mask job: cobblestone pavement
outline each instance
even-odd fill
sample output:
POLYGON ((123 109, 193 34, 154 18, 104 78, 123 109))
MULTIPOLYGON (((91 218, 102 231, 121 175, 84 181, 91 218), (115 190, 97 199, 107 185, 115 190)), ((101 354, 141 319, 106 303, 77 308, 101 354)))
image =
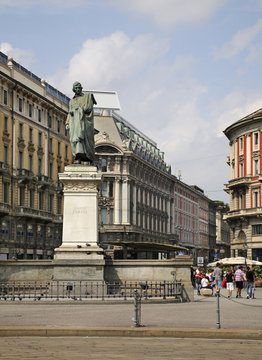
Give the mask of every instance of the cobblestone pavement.
POLYGON ((118 359, 123 360, 162 360, 166 359, 187 360, 203 360, 207 359, 218 360, 257 360, 262 358, 262 341, 256 341, 248 340, 244 341, 234 340, 189 339, 151 338, 115 338, 59 337, 52 338, 28 337, 18 338, 10 337, 8 338, 0 338, 0 359, 3 360, 104 360, 118 359))

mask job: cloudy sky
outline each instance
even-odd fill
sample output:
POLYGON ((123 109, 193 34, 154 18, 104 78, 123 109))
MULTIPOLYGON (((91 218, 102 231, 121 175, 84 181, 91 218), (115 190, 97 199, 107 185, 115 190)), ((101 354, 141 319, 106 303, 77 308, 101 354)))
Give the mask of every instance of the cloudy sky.
POLYGON ((229 180, 229 168, 225 160, 229 152, 228 141, 222 132, 228 125, 262 106, 262 88, 261 84, 262 68, 262 0, 74 0, 0 0, 0 20, 1 24, 0 51, 13 56, 15 60, 69 96, 74 81, 79 80, 85 89, 117 90, 121 105, 121 115, 156 142, 165 155, 166 162, 171 165, 173 174, 177 175, 181 171, 182 180, 188 184, 198 184, 212 200, 218 199, 228 202, 227 194, 223 190, 223 184, 229 180))

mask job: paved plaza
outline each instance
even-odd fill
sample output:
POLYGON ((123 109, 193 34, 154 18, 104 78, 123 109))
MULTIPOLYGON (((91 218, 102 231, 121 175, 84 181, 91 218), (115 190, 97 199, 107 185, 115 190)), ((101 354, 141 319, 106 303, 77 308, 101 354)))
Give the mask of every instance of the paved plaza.
POLYGON ((142 303, 142 323, 144 327, 134 329, 132 321, 134 307, 132 303, 117 303, 113 304, 104 302, 95 303, 81 302, 60 302, 46 303, 36 302, 0 301, 0 359, 46 360, 53 359, 62 360, 73 359, 106 359, 160 359, 210 359, 210 354, 212 359, 262 359, 262 289, 256 289, 256 299, 237 298, 227 299, 225 289, 220 297, 221 321, 221 329, 216 328, 216 315, 217 301, 216 297, 201 297, 195 296, 195 301, 188 303, 142 303), (30 336, 24 336, 27 329, 30 336))

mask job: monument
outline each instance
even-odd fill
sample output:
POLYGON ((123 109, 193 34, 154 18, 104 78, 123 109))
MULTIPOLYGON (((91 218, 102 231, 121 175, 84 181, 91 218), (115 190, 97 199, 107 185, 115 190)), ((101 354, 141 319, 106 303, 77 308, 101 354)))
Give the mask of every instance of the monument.
MULTIPOLYGON (((94 165, 94 158, 95 154, 94 145, 94 131, 93 106, 96 102, 93 94, 83 94, 81 83, 77 82, 73 84, 73 89, 75 96, 70 100, 69 107, 69 111, 66 122, 66 127, 69 131, 71 145, 73 157, 73 164, 66 166, 64 173, 59 174, 59 178, 64 186, 64 204, 63 227, 62 245, 56 249, 54 258, 56 263, 65 266, 55 268, 55 278, 59 279, 63 278, 67 280, 69 274, 71 279, 75 278, 80 279, 82 274, 83 278, 86 276, 93 278, 90 272, 90 266, 95 265, 98 271, 97 265, 104 265, 104 259, 103 250, 98 245, 98 192, 97 188, 101 181, 101 176, 94 165)), ((91 271, 96 278, 101 278, 102 273, 91 271)))

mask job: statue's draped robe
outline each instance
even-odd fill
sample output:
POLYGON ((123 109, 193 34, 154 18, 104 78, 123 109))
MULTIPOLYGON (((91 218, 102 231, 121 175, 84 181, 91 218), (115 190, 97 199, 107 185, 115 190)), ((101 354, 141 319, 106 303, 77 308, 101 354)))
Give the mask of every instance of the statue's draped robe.
POLYGON ((69 105, 69 112, 67 118, 66 123, 69 127, 71 148, 72 148, 72 153, 75 159, 85 161, 89 161, 93 163, 95 154, 94 145, 94 129, 93 110, 93 106, 96 102, 92 94, 82 94, 71 99, 69 105))

